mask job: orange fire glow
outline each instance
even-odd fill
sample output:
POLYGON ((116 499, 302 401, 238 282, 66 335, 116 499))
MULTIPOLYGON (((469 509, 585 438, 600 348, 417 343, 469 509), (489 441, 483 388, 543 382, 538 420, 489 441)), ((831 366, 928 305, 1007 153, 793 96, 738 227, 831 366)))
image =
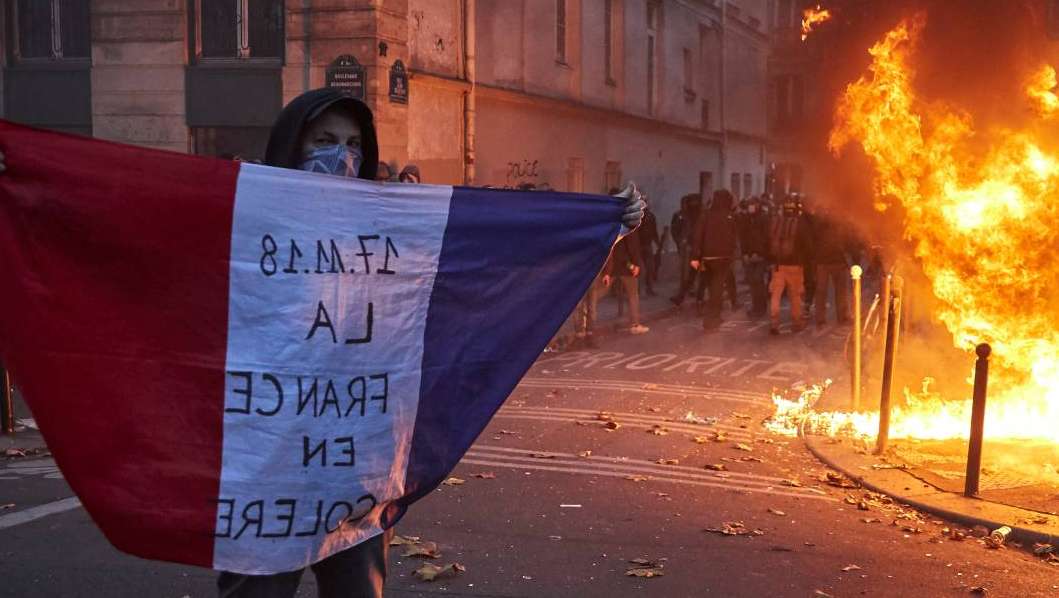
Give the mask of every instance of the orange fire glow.
MULTIPOLYGON (((946 103, 921 99, 915 92, 912 59, 926 19, 921 16, 904 21, 871 48, 871 72, 848 86, 837 106, 829 147, 837 154, 847 145, 858 144, 875 166, 875 203, 879 211, 900 203, 905 211, 904 231, 940 305, 935 315, 951 333, 955 346, 967 350, 970 371, 975 344, 988 341, 994 349, 985 429, 987 437, 1041 439, 1059 444, 1059 225, 1059 153, 1049 149, 1047 136, 1038 134, 1030 122, 1022 130, 976 128, 970 113, 946 103)), ((967 437, 970 417, 970 384, 964 396, 945 399, 925 388, 917 392, 905 391, 907 404, 893 411, 891 437, 935 439, 967 437)), ((1046 116, 1058 107, 1055 69, 1045 65, 1026 87, 1029 104, 1046 116)), ((847 428, 864 435, 875 435, 878 414, 818 414, 827 429, 847 428)))
POLYGON ((827 9, 823 9, 819 4, 812 8, 808 8, 803 11, 801 40, 805 41, 813 30, 814 26, 832 19, 832 15, 831 11, 827 9))

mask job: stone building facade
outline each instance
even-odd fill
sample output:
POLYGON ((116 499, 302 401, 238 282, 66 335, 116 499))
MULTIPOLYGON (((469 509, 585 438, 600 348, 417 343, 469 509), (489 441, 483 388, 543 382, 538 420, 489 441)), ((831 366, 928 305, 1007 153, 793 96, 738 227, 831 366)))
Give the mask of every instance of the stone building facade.
POLYGON ((523 185, 599 193, 630 178, 644 186, 665 218, 683 193, 725 186, 742 195, 762 192, 765 180, 767 120, 768 0, 720 0, 5 0, 3 14, 3 70, 0 112, 4 118, 162 149, 221 156, 262 157, 269 126, 283 104, 307 89, 337 84, 364 98, 377 115, 383 159, 395 166, 417 163, 426 182, 517 187, 523 185))

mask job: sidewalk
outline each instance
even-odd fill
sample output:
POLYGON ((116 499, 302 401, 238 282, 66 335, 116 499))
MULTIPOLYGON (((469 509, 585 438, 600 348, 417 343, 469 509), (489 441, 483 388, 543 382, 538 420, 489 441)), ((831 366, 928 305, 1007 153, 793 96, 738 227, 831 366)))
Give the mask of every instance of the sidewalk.
MULTIPOLYGON (((1013 529, 1007 540, 1031 546, 1036 543, 1050 544, 1059 548, 1059 482, 1020 470, 1016 458, 1037 467, 1053 461, 1040 460, 1055 454, 1059 449, 1049 445, 1032 446, 1028 443, 987 441, 984 446, 978 497, 970 498, 964 496, 967 444, 964 440, 932 441, 891 440, 885 455, 873 455, 875 439, 832 438, 802 431, 802 437, 809 451, 824 463, 869 490, 886 495, 898 502, 972 528, 980 526, 992 531, 1004 526, 1013 529)), ((813 408, 819 412, 848 409, 849 380, 839 379, 813 408)), ((861 398, 869 405, 874 401, 867 395, 861 398)))
POLYGON ((1034 543, 1059 544, 1059 516, 979 498, 966 498, 961 493, 937 487, 916 476, 914 468, 890 456, 878 457, 849 440, 840 440, 814 435, 804 435, 804 439, 809 450, 823 462, 871 491, 887 495, 896 501, 969 527, 983 526, 991 531, 1007 525, 1012 531, 1007 540, 1022 543, 1028 546, 1034 543))

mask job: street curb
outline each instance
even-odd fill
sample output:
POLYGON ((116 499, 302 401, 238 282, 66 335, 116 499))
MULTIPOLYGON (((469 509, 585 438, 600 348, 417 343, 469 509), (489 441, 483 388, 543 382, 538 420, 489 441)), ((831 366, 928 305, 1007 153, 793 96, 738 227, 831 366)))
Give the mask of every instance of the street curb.
MULTIPOLYGON (((1059 536, 1022 527, 1009 523, 984 518, 962 512, 952 510, 905 496, 880 484, 872 483, 864 474, 857 474, 842 466, 821 452, 799 426, 799 435, 803 440, 807 448, 819 461, 841 473, 869 490, 889 496, 895 500, 925 512, 971 527, 982 525, 991 531, 1003 526, 1011 527, 1012 532, 1008 537, 1008 541, 1015 541, 1023 544, 1038 543, 1056 544, 1059 540, 1059 536)), ((1041 515, 1039 513, 980 499, 964 498, 968 502, 977 501, 981 503, 995 505, 1032 515, 1041 515)), ((937 490, 936 495, 943 496, 957 496, 953 493, 937 490)), ((901 472, 910 478, 922 482, 907 472, 901 472)))

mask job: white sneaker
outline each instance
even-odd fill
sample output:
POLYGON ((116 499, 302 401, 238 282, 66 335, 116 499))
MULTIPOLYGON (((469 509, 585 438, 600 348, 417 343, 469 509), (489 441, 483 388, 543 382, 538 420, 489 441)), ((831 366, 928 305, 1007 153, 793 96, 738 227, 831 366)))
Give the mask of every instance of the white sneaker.
POLYGON ((630 328, 629 331, 631 334, 636 335, 643 334, 649 331, 649 328, 643 325, 637 325, 630 328))

